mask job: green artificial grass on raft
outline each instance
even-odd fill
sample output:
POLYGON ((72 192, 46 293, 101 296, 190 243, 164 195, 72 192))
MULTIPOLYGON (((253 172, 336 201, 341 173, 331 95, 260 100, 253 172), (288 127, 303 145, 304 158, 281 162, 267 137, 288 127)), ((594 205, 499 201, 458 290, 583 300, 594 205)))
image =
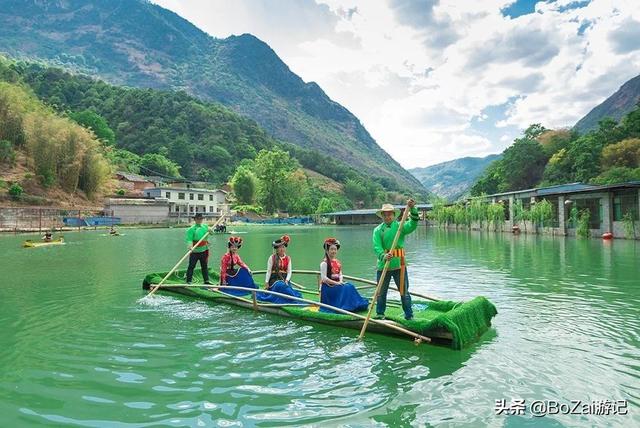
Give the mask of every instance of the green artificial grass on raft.
MULTIPOLYGON (((402 308, 398 305, 388 306, 385 314, 386 318, 394 321, 408 329, 420 334, 426 334, 429 330, 438 329, 444 329, 450 332, 453 338, 451 345, 453 349, 462 349, 474 341, 490 327, 492 318, 497 314, 497 309, 489 300, 480 296, 466 302, 440 301, 413 300, 414 316, 413 320, 405 320, 402 308)), ((349 315, 308 310, 304 307, 287 306, 280 309, 295 317, 312 320, 343 321, 352 320, 356 318, 349 315)), ((215 300, 226 296, 210 291, 196 288, 191 290, 195 294, 209 300, 215 300)), ((181 270, 173 273, 164 283, 170 284, 184 284, 186 271, 181 270)), ((167 273, 154 273, 146 276, 144 280, 146 284, 158 284, 167 273)), ((318 301, 318 293, 303 291, 303 298, 318 301)), ((220 280, 217 271, 210 270, 210 281, 215 284, 220 280)), ((197 284, 204 282, 198 268, 194 274, 193 282, 197 284)), ((366 310, 359 313, 366 316, 366 310)))

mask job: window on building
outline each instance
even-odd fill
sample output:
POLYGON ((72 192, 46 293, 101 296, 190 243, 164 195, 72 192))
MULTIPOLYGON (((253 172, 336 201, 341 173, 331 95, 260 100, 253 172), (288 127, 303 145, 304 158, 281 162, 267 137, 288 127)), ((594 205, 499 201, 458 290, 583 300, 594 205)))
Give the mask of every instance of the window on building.
POLYGON ((635 221, 639 220, 639 208, 638 191, 634 189, 630 191, 624 191, 614 192, 613 199, 613 221, 622 221, 625 215, 630 213, 635 221))
POLYGON ((213 206, 209 206, 209 212, 214 212, 214 207, 213 206))
POLYGON ((184 200, 185 198, 185 193, 178 193, 178 199, 184 200))
POLYGON ((213 195, 209 195, 209 201, 213 201, 213 195))
POLYGON ((192 200, 194 200, 194 194, 192 193, 189 194, 189 199, 192 200))
POLYGON ((151 197, 151 193, 150 192, 146 192, 147 197, 151 197))
POLYGON ((189 211, 191 214, 194 210, 194 207, 192 206, 189 207, 189 211))
POLYGON ((169 199, 171 198, 171 194, 170 192, 166 192, 165 195, 166 198, 169 199))
POLYGON ((203 201, 204 199, 204 195, 202 194, 198 194, 198 199, 199 201, 203 201))

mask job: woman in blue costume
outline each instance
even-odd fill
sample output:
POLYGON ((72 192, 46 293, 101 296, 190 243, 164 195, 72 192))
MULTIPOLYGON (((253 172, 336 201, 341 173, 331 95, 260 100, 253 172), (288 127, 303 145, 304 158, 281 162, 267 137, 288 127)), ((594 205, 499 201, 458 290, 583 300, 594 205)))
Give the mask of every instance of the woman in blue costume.
MULTIPOLYGON (((220 272, 220 285, 224 285, 254 289, 259 288, 254 282, 250 269, 242 260, 238 252, 241 247, 243 242, 242 238, 233 236, 229 238, 227 245, 228 251, 221 257, 220 272)), ((237 290, 233 289, 222 289, 221 291, 225 293, 237 296, 249 295, 250 291, 237 290)))
MULTIPOLYGON (((265 281, 265 288, 271 291, 296 297, 302 297, 301 293, 293 289, 291 285, 292 265, 290 256, 286 255, 286 250, 290 241, 289 236, 285 235, 272 243, 275 252, 269 258, 267 264, 267 269, 265 281)), ((299 303, 294 300, 266 293, 260 293, 258 297, 262 301, 281 304, 284 303, 299 303)))
MULTIPOLYGON (((340 261, 337 258, 337 254, 340 247, 340 242, 334 238, 327 238, 324 242, 323 247, 326 255, 320 265, 321 285, 320 294, 321 302, 348 311, 355 312, 367 310, 369 302, 359 294, 354 285, 343 281, 342 268, 340 261)), ((325 312, 336 312, 321 306, 320 311, 325 312)))

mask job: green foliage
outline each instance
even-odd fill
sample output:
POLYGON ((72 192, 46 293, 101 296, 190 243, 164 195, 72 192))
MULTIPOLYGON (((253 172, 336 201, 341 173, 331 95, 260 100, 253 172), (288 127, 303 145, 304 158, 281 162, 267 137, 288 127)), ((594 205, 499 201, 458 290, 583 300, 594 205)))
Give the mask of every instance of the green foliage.
POLYGON ((239 166, 236 170, 230 182, 238 202, 245 205, 254 203, 255 201, 257 189, 257 178, 248 166, 239 166))
POLYGON ((140 167, 146 175, 156 175, 165 176, 173 178, 180 178, 180 167, 176 163, 157 153, 148 153, 141 157, 140 162, 140 167))
POLYGON ((21 197, 23 193, 23 189, 19 184, 15 183, 9 187, 8 192, 9 195, 16 199, 21 197))
POLYGON ((8 166, 13 166, 16 158, 16 154, 13 145, 10 141, 6 140, 0 140, 0 163, 10 165, 8 166))
POLYGON ((537 124, 531 126, 524 131, 522 138, 516 139, 512 145, 504 151, 502 158, 492 163, 471 189, 472 196, 478 196, 484 193, 491 194, 534 187, 541 179, 548 158, 541 145, 534 139, 547 130, 537 124))
POLYGON ((140 174, 141 157, 136 154, 124 149, 117 149, 113 147, 107 147, 105 150, 105 156, 114 167, 118 171, 128 172, 136 174, 140 174))
POLYGON ((233 210, 240 212, 252 212, 257 214, 260 215, 263 213, 263 208, 259 206, 246 204, 244 205, 238 205, 233 207, 233 210))
POLYGON ((70 118, 79 124, 93 131, 93 132, 97 138, 106 144, 111 145, 115 145, 115 133, 109 126, 105 118, 96 113, 95 111, 87 109, 82 111, 69 113, 70 118))
POLYGON ((367 181, 360 179, 347 179, 344 188, 345 195, 355 206, 372 207, 380 204, 386 197, 384 189, 380 184, 373 181, 367 181))
POLYGON ((531 221, 532 217, 530 209, 525 208, 523 203, 521 199, 516 199, 514 202, 514 220, 516 224, 523 224, 526 233, 526 227, 527 221, 531 221))
POLYGON ((608 185, 609 184, 616 184, 631 181, 640 181, 640 168, 617 167, 613 167, 602 173, 597 177, 593 179, 594 184, 608 185))
POLYGON ((640 138, 630 138, 607 146, 602 151, 602 165, 605 170, 614 167, 621 167, 636 168, 640 167, 640 138))
POLYGON ((625 236, 629 239, 635 239, 636 234, 635 219, 632 212, 628 212, 624 214, 622 219, 624 231, 625 231, 625 236))
POLYGON ((530 217, 536 226, 541 227, 548 227, 553 219, 553 209, 552 204, 547 200, 543 199, 532 204, 530 211, 530 217))
POLYGON ((267 213, 272 213, 279 209, 284 209, 290 197, 289 189, 290 191, 289 181, 298 166, 296 161, 290 157, 289 153, 280 149, 276 149, 271 151, 261 150, 256 157, 255 162, 254 170, 259 182, 259 199, 264 208, 267 213))
POLYGON ((120 196, 124 196, 126 193, 127 192, 123 189, 119 189, 116 191, 116 195, 120 196))
POLYGON ((577 236, 583 238, 587 238, 590 236, 590 232, 589 223, 591 214, 589 210, 584 209, 579 213, 577 222, 576 233, 577 236))
MULTIPOLYGON (((21 135, 20 146, 27 154, 41 184, 45 187, 59 185, 67 192, 83 191, 92 198, 109 174, 110 170, 102 155, 102 147, 89 131, 67 118, 60 117, 47 108, 22 86, 0 82, 0 105, 10 101, 11 115, 1 117, 20 125, 20 129, 14 129, 16 135, 21 135)), ((4 128, 4 123, 0 122, 0 129, 4 128)), ((15 139, 12 144, 17 145, 15 139)))
POLYGON ((487 220, 493 225, 495 230, 504 223, 505 219, 505 206, 501 203, 492 203, 487 206, 487 220))
POLYGON ((320 214, 325 213, 334 212, 336 209, 334 202, 332 199, 326 197, 322 197, 324 198, 321 198, 318 204, 316 211, 316 213, 320 214))

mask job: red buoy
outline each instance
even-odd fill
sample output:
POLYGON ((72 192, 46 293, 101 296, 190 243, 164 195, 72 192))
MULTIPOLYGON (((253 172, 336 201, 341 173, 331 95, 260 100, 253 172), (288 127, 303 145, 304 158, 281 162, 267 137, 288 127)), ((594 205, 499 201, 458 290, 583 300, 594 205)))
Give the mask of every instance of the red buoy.
POLYGON ((602 239, 605 240, 609 240, 613 239, 613 234, 611 232, 607 232, 602 234, 602 239))

